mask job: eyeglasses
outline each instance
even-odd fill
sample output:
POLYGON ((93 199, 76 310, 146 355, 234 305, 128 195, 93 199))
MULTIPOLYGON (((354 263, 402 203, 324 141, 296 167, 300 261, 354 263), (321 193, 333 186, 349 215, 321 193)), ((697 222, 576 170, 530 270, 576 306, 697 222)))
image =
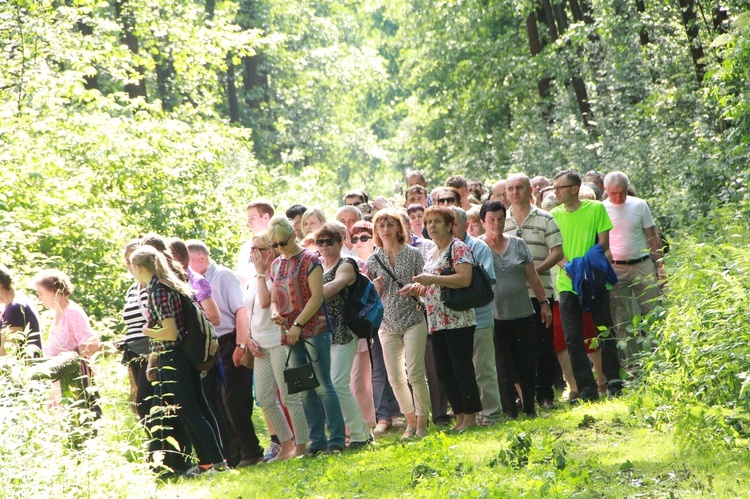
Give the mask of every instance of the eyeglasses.
POLYGON ((557 192, 565 188, 576 186, 575 184, 569 184, 571 185, 558 186, 554 186, 553 189, 554 192, 557 192))
POLYGON ((318 247, 331 246, 333 246, 335 242, 339 242, 336 239, 332 238, 328 238, 324 239, 317 239, 315 242, 318 247))
POLYGON ((290 234, 286 241, 277 243, 275 242, 270 243, 270 247, 276 249, 274 248, 282 247, 286 247, 288 244, 293 235, 293 234, 294 233, 290 234))
POLYGON ((351 237, 351 240, 352 244, 356 244, 361 241, 362 242, 366 242, 373 238, 372 237, 372 236, 367 235, 364 235, 360 236, 355 236, 351 237))
POLYGON ((456 198, 454 197, 448 197, 446 198, 442 198, 438 199, 438 203, 441 204, 452 203, 456 202, 456 198))

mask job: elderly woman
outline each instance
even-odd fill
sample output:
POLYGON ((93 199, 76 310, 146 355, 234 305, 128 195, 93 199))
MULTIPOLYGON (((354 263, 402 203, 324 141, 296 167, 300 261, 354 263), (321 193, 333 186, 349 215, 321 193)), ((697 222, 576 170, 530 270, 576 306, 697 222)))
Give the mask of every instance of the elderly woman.
POLYGON ((30 357, 36 357, 41 355, 42 347, 39 318, 36 311, 32 306, 29 299, 15 290, 13 277, 8 268, 0 264, 0 302, 5 306, 0 319, 0 355, 5 355, 5 345, 8 340, 14 341, 18 347, 18 351, 30 357))
POLYGON ((428 332, 421 306, 408 294, 413 285, 412 278, 420 273, 424 267, 424 262, 418 250, 406 243, 411 241, 411 236, 398 210, 380 210, 374 217, 376 252, 367 259, 370 275, 384 305, 384 316, 379 335, 389 381, 407 422, 404 438, 426 436, 428 422, 430 399, 426 378, 425 359, 425 350, 428 332))
POLYGON ((100 349, 100 340, 93 330, 86 314, 80 306, 69 298, 74 290, 72 283, 66 274, 57 270, 45 270, 36 275, 33 281, 36 287, 39 298, 45 308, 53 310, 55 314, 54 323, 43 349, 44 357, 53 357, 67 351, 76 352, 85 360, 81 364, 83 397, 87 405, 97 418, 101 416, 101 412, 95 392, 91 389, 93 373, 89 365, 92 355, 100 349))
POLYGON ((331 352, 331 378, 340 402, 342 414, 349 431, 349 449, 365 447, 373 436, 350 389, 351 371, 358 344, 358 338, 347 326, 345 318, 345 309, 348 297, 348 287, 354 283, 359 269, 356 262, 350 258, 341 258, 341 250, 343 243, 341 235, 330 223, 316 232, 316 241, 323 265, 324 294, 333 329, 331 352))
POLYGON ((309 431, 302 404, 301 394, 289 394, 283 373, 289 348, 281 344, 282 338, 281 329, 271 321, 271 265, 276 256, 264 231, 253 237, 251 252, 258 282, 257 288, 250 287, 243 300, 249 314, 251 335, 247 346, 254 357, 254 379, 257 401, 270 425, 275 431, 278 438, 280 447, 277 454, 268 458, 268 462, 287 459, 305 454, 309 437, 309 431), (289 425, 276 396, 278 390, 281 401, 287 409, 294 428, 294 433, 289 425))
POLYGON ((267 232, 270 248, 279 249, 280 256, 273 261, 270 274, 273 282, 271 305, 271 320, 284 329, 283 343, 291 346, 293 359, 298 366, 308 361, 301 340, 308 344, 316 376, 320 384, 316 389, 305 391, 303 395, 303 407, 309 427, 311 443, 305 455, 312 457, 324 452, 339 453, 343 450, 345 442, 345 428, 339 400, 331 379, 331 345, 333 328, 324 301, 323 274, 321 263, 317 255, 300 247, 294 237, 294 228, 285 216, 275 216, 270 220, 267 232), (324 433, 327 425, 330 435, 328 439, 324 433))
POLYGON ((326 223, 327 219, 321 208, 308 208, 302 216, 300 224, 302 236, 304 237, 310 234, 314 234, 318 230, 326 223))
MULTIPOLYGON (((382 347, 379 335, 374 335, 371 347, 373 400, 377 422, 374 429, 376 435, 384 432, 393 426, 398 426, 402 421, 399 415, 399 407, 391 386, 388 382, 382 347)), ((354 223, 349 232, 349 236, 357 256, 363 260, 367 261, 374 251, 375 247, 373 233, 373 226, 371 222, 365 220, 354 223)))
POLYGON ((527 416, 535 415, 534 401, 536 365, 536 331, 534 321, 535 312, 527 291, 527 282, 541 305, 541 312, 546 328, 552 324, 552 313, 543 286, 535 269, 532 256, 524 240, 504 233, 506 209, 502 201, 490 200, 481 205, 480 216, 486 232, 485 241, 492 251, 496 277, 494 309, 495 337, 502 372, 498 372, 502 405, 506 415, 515 418, 518 414, 511 377, 513 372, 518 374, 521 388, 523 408, 527 416))
POLYGON ((184 426, 197 453, 199 464, 185 472, 185 476, 191 477, 207 473, 216 473, 227 469, 215 428, 214 416, 209 407, 204 395, 201 382, 201 373, 186 357, 183 345, 186 337, 185 318, 181 295, 191 296, 194 290, 174 273, 165 255, 152 246, 143 245, 131 253, 131 271, 137 280, 146 287, 148 295, 147 317, 148 321, 143 327, 143 334, 150 338, 152 355, 156 358, 160 382, 155 385, 155 397, 171 396, 180 409, 176 414, 184 426))
MULTIPOLYGON (((429 235, 437 246, 430 259, 425 263, 424 272, 414 277, 413 281, 419 285, 408 290, 408 294, 418 294, 424 297, 432 342, 433 354, 440 382, 444 388, 456 418, 455 430, 462 431, 476 424, 476 413, 482 409, 473 362, 473 338, 476 325, 474 310, 456 311, 445 306, 441 300, 442 288, 462 289, 470 285, 472 277, 472 266, 475 260, 468 246, 452 236, 454 217, 453 211, 446 205, 428 207, 425 213, 425 221, 429 235), (455 272, 451 275, 440 275, 452 266, 455 272), (449 251, 452 261, 448 262, 449 251)), ((448 197, 445 190, 438 198, 448 197)))

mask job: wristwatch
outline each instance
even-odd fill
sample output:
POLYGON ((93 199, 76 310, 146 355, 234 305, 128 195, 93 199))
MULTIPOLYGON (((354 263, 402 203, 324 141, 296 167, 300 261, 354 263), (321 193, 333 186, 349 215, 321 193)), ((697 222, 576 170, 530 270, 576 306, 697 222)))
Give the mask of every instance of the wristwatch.
POLYGON ((294 323, 293 321, 293 326, 296 326, 300 328, 301 329, 305 326, 301 324, 300 323, 295 321, 294 323))
POLYGON ((258 278, 264 278, 266 277, 265 274, 261 273, 256 273, 255 277, 258 278))
POLYGON ((238 348, 242 348, 240 349, 245 350, 247 346, 246 344, 236 344, 237 349, 238 348))

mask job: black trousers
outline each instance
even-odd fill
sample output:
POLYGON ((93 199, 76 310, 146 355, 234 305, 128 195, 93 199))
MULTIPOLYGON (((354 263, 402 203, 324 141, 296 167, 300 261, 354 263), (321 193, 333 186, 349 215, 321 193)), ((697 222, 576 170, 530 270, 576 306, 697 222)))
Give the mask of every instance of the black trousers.
MULTIPOLYGON (((585 400, 598 399, 598 389, 583 342, 583 311, 576 294, 564 291, 560 293, 559 302, 562 326, 570 358, 572 370, 578 386, 580 397, 585 400)), ((609 293, 605 292, 600 297, 599 302, 590 310, 594 323, 600 331, 598 340, 601 347, 603 372, 611 387, 622 384, 620 377, 620 363, 617 348, 617 342, 614 332, 612 319, 609 306, 609 293)))
POLYGON ((537 352, 536 347, 536 331, 532 315, 524 318, 508 320, 495 320, 495 332, 496 352, 498 368, 498 380, 503 411, 508 417, 515 418, 518 414, 514 382, 521 384, 522 398, 525 414, 535 415, 534 400, 537 352), (517 375, 517 381, 513 374, 517 375))
POLYGON ((450 420, 448 413, 448 399, 444 389, 439 380, 435 363, 432 344, 433 344, 433 335, 429 334, 427 339, 425 351, 425 363, 427 379, 431 402, 431 406, 433 421, 443 421, 450 420))
POLYGON ((220 383, 219 391, 221 395, 226 417, 229 424, 230 450, 228 461, 231 466, 236 466, 240 460, 259 458, 263 458, 263 449, 260 444, 253 425, 252 416, 254 404, 253 393, 253 370, 243 366, 235 367, 232 358, 236 345, 236 331, 219 338, 219 345, 220 359, 224 371, 225 383, 220 383))
POLYGON ((470 414, 480 412, 482 408, 473 362, 474 326, 464 328, 439 330, 432 333, 432 350, 438 377, 446 393, 455 414, 470 414))
MULTIPOLYGON (((545 326, 541 316, 541 303, 535 298, 531 299, 535 312, 534 317, 534 323, 536 334, 536 348, 537 352, 536 367, 536 401, 540 403, 545 400, 554 400, 555 396, 554 389, 554 384, 560 372, 559 362, 554 351, 553 336, 553 327, 551 323, 549 327, 545 326)), ((547 300, 552 308, 553 300, 547 300)))

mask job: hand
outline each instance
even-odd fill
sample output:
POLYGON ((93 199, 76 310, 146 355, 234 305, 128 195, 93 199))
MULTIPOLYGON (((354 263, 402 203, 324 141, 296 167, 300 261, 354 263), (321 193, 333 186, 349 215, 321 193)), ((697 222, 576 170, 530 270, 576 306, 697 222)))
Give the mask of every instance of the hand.
POLYGON ((392 206, 388 201, 387 199, 381 196, 377 196, 372 199, 370 204, 377 210, 385 209, 387 208, 391 208, 392 206))
POLYGON ((249 350, 253 356, 257 358, 261 358, 263 356, 261 351, 259 345, 256 340, 252 339, 251 339, 247 345, 249 350))
POLYGON ((274 324, 282 326, 284 325, 284 320, 282 316, 277 312, 273 312, 271 316, 271 320, 274 324))
POLYGON ((542 319, 544 323, 546 328, 548 328, 552 325, 553 321, 553 317, 549 302, 546 301, 541 304, 541 311, 542 319))
POLYGON ((384 278, 382 275, 377 277, 372 281, 375 288, 378 294, 380 295, 383 287, 384 285, 384 278))
POLYGON ((301 333, 301 329, 297 326, 293 326, 288 329, 286 334, 287 340, 287 345, 294 345, 299 341, 301 333))
POLYGON ((263 274, 266 268, 266 261, 262 257, 262 253, 258 248, 254 248, 251 252, 253 264, 257 273, 263 274))
POLYGON ((232 356, 232 360, 235 367, 239 367, 242 365, 241 362, 243 356, 245 352, 245 349, 241 348, 238 346, 236 346, 233 352, 232 356))
POLYGON ((415 296, 415 287, 416 287, 420 286, 414 283, 410 283, 403 286, 398 292, 399 295, 402 296, 408 297, 415 296))
POLYGON ((430 274, 426 273, 422 273, 418 275, 413 277, 412 279, 414 282, 419 284, 423 286, 427 286, 431 284, 434 276, 430 274))

